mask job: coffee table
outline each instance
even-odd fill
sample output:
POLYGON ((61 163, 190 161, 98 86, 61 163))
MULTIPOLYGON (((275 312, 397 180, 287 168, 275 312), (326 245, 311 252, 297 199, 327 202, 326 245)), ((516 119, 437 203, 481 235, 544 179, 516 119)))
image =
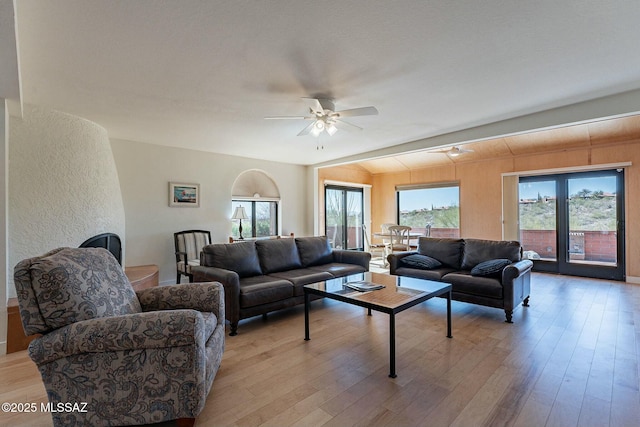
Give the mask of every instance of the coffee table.
POLYGON ((437 296, 444 296, 447 300, 447 337, 451 339, 451 285, 446 283, 414 278, 367 272, 311 284, 304 286, 305 312, 305 341, 310 340, 309 333, 309 321, 310 295, 316 295, 367 308, 369 316, 373 310, 389 314, 389 335, 390 369, 389 377, 396 378, 395 335, 395 315, 411 307, 437 296), (373 284, 385 285, 383 289, 362 292, 349 288, 346 283, 365 282, 373 284))

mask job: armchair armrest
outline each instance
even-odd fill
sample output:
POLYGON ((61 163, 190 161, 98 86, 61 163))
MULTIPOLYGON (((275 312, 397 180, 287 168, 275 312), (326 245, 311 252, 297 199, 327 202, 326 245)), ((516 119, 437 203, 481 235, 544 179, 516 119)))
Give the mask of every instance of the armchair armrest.
POLYGON ((334 262, 351 264, 360 265, 368 271, 371 258, 371 254, 367 252, 352 250, 333 249, 332 253, 334 262))
POLYGON ((225 318, 224 313, 224 288, 220 283, 214 282, 206 283, 194 283, 155 287, 141 290, 136 292, 142 308, 144 312, 163 310, 191 309, 203 312, 212 312, 219 318, 219 322, 225 318))
POLYGON ((181 261, 187 263, 188 259, 187 258, 188 254, 185 252, 181 251, 177 251, 175 252, 176 258, 176 262, 180 262, 181 261))
POLYGON ((39 365, 70 356, 85 353, 98 353, 195 345, 205 346, 205 321, 200 312, 193 310, 175 310, 171 311, 159 311, 93 319, 78 322, 53 331, 33 341, 29 346, 29 354, 33 361, 39 365))

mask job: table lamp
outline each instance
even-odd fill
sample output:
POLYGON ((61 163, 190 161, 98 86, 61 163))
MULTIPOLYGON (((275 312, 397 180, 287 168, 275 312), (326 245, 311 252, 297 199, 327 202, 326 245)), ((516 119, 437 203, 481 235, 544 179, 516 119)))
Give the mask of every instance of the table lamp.
POLYGON ((239 240, 244 240, 244 238, 242 235, 242 220, 245 219, 245 220, 250 218, 247 215, 243 206, 239 206, 235 208, 235 210, 232 219, 236 219, 239 220, 239 240))

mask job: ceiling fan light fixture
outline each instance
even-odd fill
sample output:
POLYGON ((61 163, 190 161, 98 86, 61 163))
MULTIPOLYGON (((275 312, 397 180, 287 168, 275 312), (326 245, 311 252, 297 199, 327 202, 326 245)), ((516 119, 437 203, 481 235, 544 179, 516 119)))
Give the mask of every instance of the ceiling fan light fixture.
POLYGON ((329 136, 333 136, 337 131, 343 129, 349 131, 361 131, 362 128, 342 120, 342 116, 347 117, 377 115, 378 111, 374 106, 356 108, 345 110, 335 111, 334 101, 322 98, 303 98, 307 104, 310 115, 305 117, 295 116, 269 116, 264 119, 297 119, 312 120, 312 123, 306 126, 303 130, 298 133, 298 136, 311 135, 318 138, 324 130, 329 136))
POLYGON ((451 157, 458 157, 461 153, 460 149, 457 147, 452 147, 447 154, 451 157))

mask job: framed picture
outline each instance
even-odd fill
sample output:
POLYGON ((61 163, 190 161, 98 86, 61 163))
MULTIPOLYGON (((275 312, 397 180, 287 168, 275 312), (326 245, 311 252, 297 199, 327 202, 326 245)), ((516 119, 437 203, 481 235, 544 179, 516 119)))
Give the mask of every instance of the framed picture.
POLYGON ((169 182, 169 207, 199 207, 200 203, 200 184, 195 184, 183 183, 169 182))

